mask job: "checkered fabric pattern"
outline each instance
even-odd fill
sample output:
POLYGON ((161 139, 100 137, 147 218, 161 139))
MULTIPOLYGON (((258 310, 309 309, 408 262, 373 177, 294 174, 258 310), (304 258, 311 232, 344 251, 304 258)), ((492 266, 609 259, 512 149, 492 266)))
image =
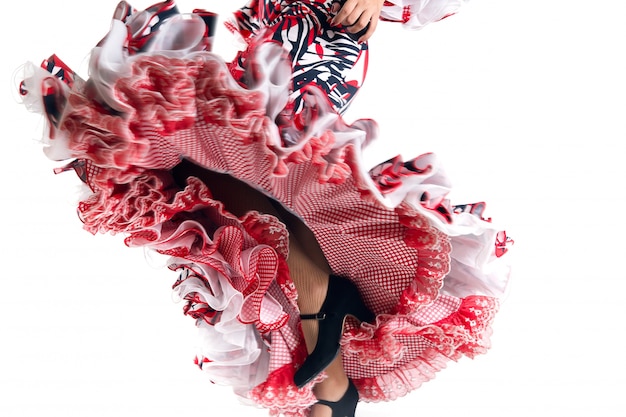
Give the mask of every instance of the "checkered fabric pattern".
MULTIPOLYGON (((320 88, 307 88, 301 107, 285 107, 301 116, 292 142, 286 141, 279 117, 269 117, 268 90, 247 88, 231 76, 234 68, 203 49, 189 58, 149 54, 150 45, 158 45, 160 17, 178 14, 172 0, 148 8, 149 24, 142 33, 150 37, 116 46, 133 49, 126 70, 101 97, 84 87, 100 80, 68 83, 69 68, 57 58, 44 66, 63 80, 50 84, 48 75, 42 78, 42 99, 62 105, 42 107, 63 151, 76 159, 56 172, 73 169, 93 193, 79 204, 79 215, 90 232, 126 233, 128 246, 145 246, 170 257, 170 268, 180 273, 175 285, 185 303, 183 311, 211 336, 231 313, 229 327, 252 336, 235 351, 251 375, 237 390, 272 413, 303 417, 315 399, 310 386, 297 390, 292 377, 307 356, 296 302, 297 293, 286 265, 288 232, 278 218, 253 211, 239 218, 230 213, 213 197, 212 186, 191 175, 184 185, 176 182, 171 170, 185 158, 205 170, 227 173, 268 195, 301 218, 315 236, 334 273, 353 280, 376 319, 374 323, 357 323, 348 319, 341 342, 346 371, 358 387, 362 401, 395 400, 433 377, 448 361, 483 353, 489 346, 490 325, 498 308, 498 299, 478 294, 459 296, 440 292, 451 267, 452 243, 450 231, 455 217, 469 213, 448 207, 445 194, 449 186, 432 155, 426 154, 408 162, 392 159, 368 171, 362 164, 361 149, 378 134, 372 120, 360 120, 348 126, 338 114, 352 98, 349 93, 334 101, 320 88), (114 97, 122 113, 106 106, 114 97), (236 294, 224 303, 219 294, 236 294)), ((431 18, 444 18, 450 10, 442 1, 410 0, 400 3, 401 20, 407 24, 431 10, 431 18)), ((219 369, 213 376, 241 382, 238 369, 222 366, 208 347, 196 360, 204 370, 219 369)), ((324 8, 333 2, 269 2, 254 1, 255 7, 289 4, 292 11, 312 13, 320 20, 314 5, 324 8)), ((495 258, 504 255, 508 239, 504 233, 482 247, 495 258)), ((115 18, 131 24, 137 11, 122 1, 115 18)), ((261 72, 276 69, 255 66, 255 52, 261 47, 251 42, 247 65, 261 72)), ((248 27, 252 33, 270 22, 260 19, 248 27)), ((35 94, 30 82, 22 85, 24 95, 35 94)), ((125 26, 115 25, 111 28, 126 33, 125 26)), ((482 232, 482 224, 467 233, 482 232)), ((294 30, 288 23, 281 30, 294 30)), ((116 47, 105 41, 102 47, 116 47)))

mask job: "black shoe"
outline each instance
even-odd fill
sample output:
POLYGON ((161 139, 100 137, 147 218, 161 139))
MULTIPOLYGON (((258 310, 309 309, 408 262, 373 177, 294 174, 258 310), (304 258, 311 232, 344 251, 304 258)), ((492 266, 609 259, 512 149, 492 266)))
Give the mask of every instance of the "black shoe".
POLYGON ((340 341, 343 331, 345 319, 348 315, 353 316, 363 322, 372 322, 375 318, 374 314, 366 307, 354 283, 348 279, 332 275, 330 275, 326 298, 318 314, 301 315, 302 320, 314 319, 319 321, 319 328, 316 346, 300 368, 295 372, 294 381, 299 388, 304 386, 330 365, 340 351, 340 341))
POLYGON ((319 399, 317 403, 329 406, 332 411, 332 417, 354 417, 357 404, 359 399, 359 395, 357 390, 352 381, 353 380, 349 380, 349 385, 347 390, 343 397, 339 401, 333 402, 319 399))

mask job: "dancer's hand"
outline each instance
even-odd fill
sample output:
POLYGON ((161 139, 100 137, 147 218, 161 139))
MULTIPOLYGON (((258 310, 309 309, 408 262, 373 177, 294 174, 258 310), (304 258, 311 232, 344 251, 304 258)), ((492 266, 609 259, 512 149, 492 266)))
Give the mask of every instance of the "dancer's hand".
POLYGON ((368 27, 367 31, 358 39, 358 42, 365 42, 372 36, 377 26, 384 0, 347 0, 332 21, 332 25, 345 25, 350 33, 357 33, 368 27))

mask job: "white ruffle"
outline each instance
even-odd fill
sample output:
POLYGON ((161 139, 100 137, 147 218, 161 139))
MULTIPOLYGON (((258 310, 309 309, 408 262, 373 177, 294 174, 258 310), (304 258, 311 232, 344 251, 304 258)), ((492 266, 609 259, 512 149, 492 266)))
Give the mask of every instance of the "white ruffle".
MULTIPOLYGON (((238 318, 242 310, 244 300, 243 295, 234 288, 225 277, 213 269, 205 268, 198 264, 193 264, 192 269, 199 269, 205 280, 191 276, 191 269, 183 269, 184 278, 175 290, 181 299, 193 293, 213 309, 219 312, 215 322, 209 323, 199 318, 196 323, 198 330, 198 352, 197 357, 199 364, 214 383, 231 386, 236 393, 243 394, 266 379, 269 371, 269 352, 267 347, 253 324, 244 324, 238 318)), ((189 261, 172 259, 173 263, 179 264, 189 261)))
POLYGON ((444 281, 444 286, 440 292, 460 298, 464 298, 471 295, 481 295, 503 299, 507 291, 511 270, 509 256, 501 257, 494 256, 494 248, 498 232, 491 227, 482 227, 475 229, 473 233, 455 236, 451 238, 452 248, 450 270, 444 281))
POLYGON ((404 22, 404 27, 408 29, 418 30, 429 24, 440 20, 452 14, 456 13, 461 6, 469 0, 391 0, 385 2, 385 6, 381 9, 381 18, 393 21, 404 22), (407 10, 409 13, 408 17, 406 14, 407 10))
MULTIPOLYGON (((97 47, 93 48, 89 65, 90 78, 101 100, 114 109, 121 112, 127 110, 111 93, 114 81, 129 75, 130 65, 134 56, 129 55, 127 46, 129 27, 133 26, 136 21, 145 19, 144 11, 129 16, 127 23, 117 19, 112 19, 110 30, 106 36, 97 47)), ((204 34, 206 24, 200 17, 194 14, 178 14, 169 18, 162 24, 152 40, 143 51, 148 54, 159 54, 174 58, 189 58, 192 53, 205 50, 206 46, 204 34)))
MULTIPOLYGON (((27 110, 31 112, 45 115, 46 113, 43 103, 42 87, 45 82, 54 83, 59 95, 65 97, 69 94, 70 88, 49 72, 44 69, 29 62, 22 67, 21 76, 22 77, 20 89, 26 91, 20 97, 27 110)), ((55 130, 51 127, 49 121, 45 119, 46 127, 42 135, 43 151, 47 158, 51 160, 58 161, 66 160, 72 157, 68 145, 68 139, 66 135, 63 131, 55 130)))

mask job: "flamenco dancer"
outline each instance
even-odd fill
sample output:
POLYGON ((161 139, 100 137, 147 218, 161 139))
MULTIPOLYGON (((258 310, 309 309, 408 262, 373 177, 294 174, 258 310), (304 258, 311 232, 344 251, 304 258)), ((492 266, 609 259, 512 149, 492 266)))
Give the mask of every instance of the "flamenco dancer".
POLYGON ((170 269, 179 273, 173 289, 184 302, 183 312, 195 320, 201 344, 195 362, 216 383, 231 385, 236 394, 278 416, 353 417, 358 401, 392 401, 432 378, 449 361, 484 353, 489 347, 490 326, 510 276, 505 254, 510 240, 483 215, 484 203, 453 205, 446 198, 451 186, 434 155, 428 153, 405 162, 399 156, 369 169, 363 166, 361 150, 379 135, 374 120, 358 120, 348 126, 341 117, 362 84, 367 67, 368 43, 380 19, 395 21, 415 30, 456 13, 463 0, 252 0, 225 23, 246 45, 230 63, 211 52, 217 15, 201 9, 182 15, 173 1, 165 1, 141 11, 122 1, 115 10, 110 30, 91 52, 89 79, 83 80, 54 54, 40 66, 28 65, 20 90, 27 108, 44 114, 48 122, 44 151, 51 160, 70 161, 55 172, 75 171, 88 190, 88 197, 78 203, 78 212, 86 230, 92 233, 124 233, 126 245, 147 247, 167 258, 170 269))

